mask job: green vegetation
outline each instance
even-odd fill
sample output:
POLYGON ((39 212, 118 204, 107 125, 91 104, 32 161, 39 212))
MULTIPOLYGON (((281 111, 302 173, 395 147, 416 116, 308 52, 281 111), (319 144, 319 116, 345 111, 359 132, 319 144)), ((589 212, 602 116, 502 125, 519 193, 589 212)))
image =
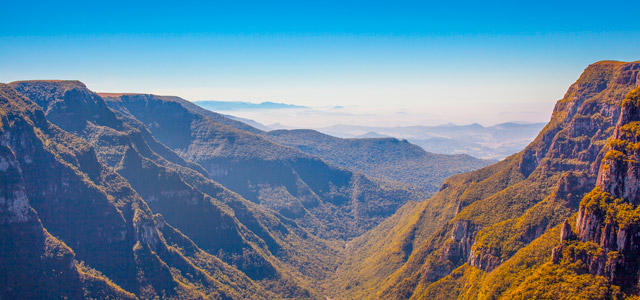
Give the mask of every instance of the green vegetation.
MULTIPOLYGON (((495 224, 482 230, 476 236, 475 243, 471 250, 479 257, 486 256, 494 257, 497 262, 506 261, 521 249, 543 233, 549 229, 561 223, 571 215, 571 209, 564 201, 551 196, 534 206, 517 219, 509 219, 495 224)), ((493 269, 492 265, 489 269, 493 269)))
MULTIPOLYGON (((309 153, 268 141, 260 131, 240 131, 234 124, 178 98, 147 95, 105 95, 107 102, 78 82, 53 81, 19 82, 0 86, 0 253, 0 298, 36 297, 81 299, 325 299, 523 299, 637 299, 638 274, 627 270, 638 270, 637 235, 640 224, 637 175, 640 129, 639 88, 634 89, 640 63, 600 62, 589 67, 558 104, 551 121, 527 149, 491 166, 448 178, 432 198, 418 202, 423 192, 402 183, 376 179, 327 163, 331 162, 378 176, 412 176, 421 168, 429 168, 424 153, 407 144, 393 139, 355 141, 336 139, 311 132, 275 132, 281 138, 309 153), (349 155, 340 154, 334 147, 344 147, 349 155), (324 160, 308 153, 324 155, 324 160)), ((408 183, 433 184, 425 177, 404 180, 408 183)))
POLYGON ((277 130, 261 134, 270 140, 283 145, 294 147, 306 153, 318 156, 330 163, 347 169, 356 171, 372 177, 401 182, 414 185, 430 194, 436 193, 444 180, 454 174, 471 171, 488 165, 490 161, 477 159, 467 155, 445 155, 426 152, 421 148, 406 141, 392 138, 358 139, 345 139, 329 136, 313 130, 277 130))
MULTIPOLYGON (((510 258, 504 262, 494 270, 489 273, 483 278, 480 290, 477 295, 477 299, 511 299, 510 293, 523 282, 537 269, 550 260, 552 249, 558 245, 561 226, 558 225, 548 230, 541 236, 522 248, 510 258)), ((470 295, 462 299, 475 299, 470 295)))
MULTIPOLYGON (((424 220, 408 223, 398 219, 389 231, 396 232, 394 236, 375 234, 374 239, 360 246, 366 248, 390 244, 406 239, 401 243, 408 246, 409 254, 395 255, 404 263, 394 271, 385 271, 383 277, 376 277, 377 283, 357 294, 347 290, 346 295, 383 299, 428 298, 446 290, 448 297, 479 294, 490 299, 508 295, 539 267, 549 261, 551 251, 557 244, 559 233, 551 236, 547 234, 578 210, 581 197, 593 188, 601 158, 600 151, 608 145, 616 127, 625 95, 634 88, 632 77, 637 75, 638 63, 601 62, 590 66, 558 104, 550 122, 535 140, 523 151, 487 168, 453 177, 445 182, 441 191, 423 205, 412 206, 413 212, 404 214, 411 216, 430 216, 424 220), (486 277, 501 284, 494 287, 478 271, 487 272, 486 277)), ((390 264, 381 263, 373 265, 371 272, 376 274, 378 270, 388 270, 390 264)), ((381 251, 394 254, 393 248, 382 246, 381 251)), ((352 256, 368 250, 354 250, 352 256)), ((368 260, 353 258, 357 262, 363 263, 368 260)), ((629 211, 623 207, 619 207, 619 211, 629 211)), ((356 264, 355 269, 364 268, 356 264)), ((366 282, 359 285, 371 286, 366 282)))
POLYGON ((83 299, 136 299, 135 295, 122 289, 122 288, 118 286, 100 272, 85 265, 85 263, 81 261, 75 265, 82 283, 83 293, 83 299))
POLYGON ((447 300, 450 299, 462 298, 469 295, 477 294, 479 288, 478 283, 482 282, 483 277, 485 276, 484 272, 480 270, 465 264, 449 273, 446 277, 439 280, 431 285, 418 297, 415 296, 411 298, 420 299, 447 300))
POLYGON ((616 299, 623 299, 623 295, 620 291, 620 288, 609 284, 606 278, 581 272, 584 266, 576 265, 559 266, 548 263, 527 278, 528 279, 510 294, 511 299, 616 299))

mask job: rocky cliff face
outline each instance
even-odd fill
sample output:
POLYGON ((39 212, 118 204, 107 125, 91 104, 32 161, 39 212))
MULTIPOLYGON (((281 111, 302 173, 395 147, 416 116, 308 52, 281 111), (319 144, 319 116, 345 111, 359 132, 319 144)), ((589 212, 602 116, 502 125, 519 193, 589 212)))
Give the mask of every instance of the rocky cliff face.
POLYGON ((45 197, 51 190, 37 182, 28 181, 34 166, 53 168, 59 167, 54 163, 43 165, 39 153, 45 133, 34 126, 47 128, 47 123, 42 112, 37 110, 34 105, 27 102, 8 86, 0 84, 0 299, 32 299, 43 298, 60 299, 64 298, 79 299, 85 296, 131 299, 136 297, 102 278, 85 274, 77 265, 76 254, 66 245, 44 228, 39 216, 30 203, 35 191, 45 197), (103 290, 96 291, 96 287, 103 290))
MULTIPOLYGON (((413 298, 418 299, 438 280, 465 264, 487 273, 496 269, 522 249, 562 222, 578 210, 580 199, 595 186, 600 168, 603 148, 614 133, 622 111, 621 104, 627 93, 639 85, 640 62, 629 63, 604 61, 590 65, 556 105, 550 122, 526 149, 490 167, 458 176, 451 180, 426 204, 415 208, 422 210, 411 215, 434 216, 431 220, 419 220, 410 227, 421 240, 413 241, 413 251, 402 267, 389 276, 378 285, 382 291, 377 293, 379 297, 394 299, 413 298), (450 216, 447 220, 441 216, 450 216)), ((625 187, 631 194, 634 189, 625 187)), ((386 240, 379 243, 393 244, 386 240)))
MULTIPOLYGON (((128 119, 129 123, 118 117, 115 112, 108 108, 102 98, 89 90, 81 82, 53 81, 24 81, 9 84, 19 92, 33 100, 44 109, 47 118, 63 129, 87 140, 94 146, 100 160, 123 176, 142 197, 154 212, 162 214, 165 219, 189 236, 204 249, 225 258, 230 258, 226 261, 242 268, 244 272, 257 279, 275 276, 276 271, 272 265, 259 257, 252 245, 246 241, 239 225, 229 213, 231 209, 220 200, 235 203, 234 207, 242 207, 243 200, 200 173, 198 168, 191 169, 193 163, 168 155, 171 151, 155 140, 145 127, 128 119), (254 257, 252 261, 243 260, 243 252, 251 252, 254 257)), ((151 240, 153 231, 146 227, 138 234, 151 240)))
MULTIPOLYGON (((554 186, 545 202, 563 202, 566 207, 576 210, 579 199, 593 187, 599 170, 603 146, 619 125, 618 120, 624 115, 621 105, 625 98, 626 93, 640 84, 638 80, 640 63, 623 63, 606 61, 590 65, 577 81, 568 90, 564 98, 557 103, 551 121, 534 142, 523 151, 519 164, 523 174, 533 173, 533 179, 539 182, 546 181, 554 186), (536 179, 537 174, 544 175, 536 179)), ((469 264, 487 272, 494 269, 509 256, 505 256, 503 251, 494 247, 483 247, 476 244, 473 252, 469 257, 469 264)), ((544 221, 538 224, 532 224, 518 239, 520 243, 527 244, 540 236, 549 228, 558 223, 544 221)), ((602 175, 598 175, 598 181, 602 181, 602 175)))
MULTIPOLYGON (((134 118, 113 111, 105 105, 103 99, 77 82, 24 81, 11 84, 22 94, 34 99, 60 127, 90 142, 96 150, 95 156, 127 180, 153 212, 162 214, 162 219, 185 235, 199 247, 237 268, 252 279, 276 292, 293 297, 310 297, 310 292, 298 284, 294 278, 306 278, 309 274, 320 275, 323 271, 288 267, 307 265, 323 265, 330 270, 332 262, 328 257, 331 252, 325 243, 315 238, 307 238, 307 233, 292 222, 282 220, 213 181, 199 165, 182 159, 171 150, 156 140, 146 127, 134 118), (327 253, 314 252, 310 256, 308 251, 302 253, 303 249, 324 249, 327 253), (73 124, 61 121, 60 115, 67 115, 74 120, 73 124), (84 107, 68 111, 70 103, 84 107)), ((155 241, 153 224, 145 223, 135 236, 144 241, 155 241)))
POLYGON ((639 103, 640 99, 640 89, 635 89, 629 93, 622 104, 622 111, 613 138, 609 144, 609 149, 606 153, 603 160, 603 165, 600 169, 598 176, 598 181, 597 185, 614 197, 622 198, 626 201, 634 205, 640 204, 640 180, 639 171, 640 163, 638 160, 640 156, 640 113, 639 103))
POLYGON ((586 264, 589 273, 606 277, 610 283, 620 286, 624 290, 634 292, 637 288, 639 278, 640 258, 640 209, 638 209, 640 202, 640 176, 640 88, 636 88, 627 95, 621 106, 622 110, 614 133, 607 146, 602 152, 602 163, 599 169, 596 187, 582 200, 576 221, 576 235, 567 224, 561 237, 563 244, 554 250, 553 261, 557 263, 564 259, 572 261, 581 261, 586 264), (591 249, 569 253, 565 250, 577 248, 580 244, 591 245, 591 249))
POLYGON ((0 233, 2 290, 1 299, 23 298, 33 294, 35 299, 47 294, 51 299, 92 297, 103 298, 152 298, 162 296, 168 298, 191 298, 206 297, 240 299, 270 295, 245 276, 184 240, 168 245, 151 210, 125 179, 100 162, 92 145, 48 122, 43 111, 34 103, 6 85, 0 85, 0 113, 2 117, 0 142, 2 191, 0 209, 1 229, 0 233), (233 284, 240 283, 245 288, 232 288, 228 278, 236 279, 233 284), (180 249, 191 248, 191 254, 183 253, 180 249), (225 274, 215 278, 208 274, 225 274))
MULTIPOLYGON (((525 149, 518 163, 523 174, 531 173, 526 181, 539 182, 545 181, 554 187, 548 192, 549 198, 545 202, 561 202, 570 209, 576 209, 580 198, 593 187, 600 164, 599 156, 603 147, 615 128, 622 110, 620 105, 626 93, 638 85, 637 77, 640 63, 601 62, 588 67, 576 83, 571 86, 563 99, 556 105, 551 122, 533 143, 525 149)), ((467 263, 486 271, 490 271, 510 256, 500 257, 504 252, 492 247, 479 251, 477 244, 467 263)), ((520 243, 528 244, 557 223, 544 221, 539 224, 533 224, 518 238, 520 243)))

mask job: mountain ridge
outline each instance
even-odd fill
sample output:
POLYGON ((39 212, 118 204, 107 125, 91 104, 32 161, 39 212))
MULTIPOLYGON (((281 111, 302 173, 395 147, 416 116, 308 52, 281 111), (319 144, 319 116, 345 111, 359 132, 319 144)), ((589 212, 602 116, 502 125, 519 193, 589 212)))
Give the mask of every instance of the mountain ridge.
POLYGON ((298 130, 274 130, 261 134, 271 140, 280 144, 294 147, 306 153, 318 156, 335 165, 360 172, 369 176, 383 179, 392 180, 414 185, 430 194, 435 193, 446 178, 454 174, 472 170, 488 165, 490 161, 482 161, 467 155, 447 155, 430 153, 425 151, 421 148, 406 141, 394 138, 350 139, 337 138, 312 130, 296 129, 298 130))
POLYGON ((193 103, 204 108, 209 109, 215 111, 230 111, 242 109, 286 109, 305 108, 309 107, 304 106, 282 103, 268 101, 257 103, 238 101, 222 101, 202 100, 199 101, 193 101, 193 103))
MULTIPOLYGON (((228 275, 215 278, 202 276, 202 269, 194 268, 194 258, 187 258, 165 242, 148 207, 123 178, 100 163, 93 148, 89 143, 62 130, 47 121, 44 113, 38 105, 23 97, 7 85, 2 85, 3 93, 1 99, 3 114, 12 120, 4 124, 3 144, 13 149, 25 180, 26 201, 41 221, 46 230, 74 248, 75 257, 71 269, 89 273, 84 278, 93 278, 75 298, 86 297, 93 294, 97 297, 134 297, 127 290, 143 298, 151 298, 160 294, 189 297, 195 297, 200 293, 205 293, 212 297, 225 297, 239 299, 244 293, 260 298, 256 290, 262 290, 237 271, 233 271, 225 264, 211 257, 201 259, 211 264, 209 268, 228 275), (177 280, 171 274, 172 270, 183 274, 187 272, 200 275, 194 278, 177 280), (238 284, 247 286, 247 290, 231 289, 226 276, 230 276, 238 284), (196 282, 203 287, 199 293, 185 287, 196 282), (99 272, 91 271, 95 267, 99 272)), ((17 274, 14 264, 5 274, 17 274)), ((13 232, 8 236, 3 236, 3 241, 14 240, 13 232)), ((52 298, 63 296, 52 289, 52 298)), ((69 280, 58 279, 60 284, 71 284, 69 280)), ((198 249, 194 252, 204 254, 198 249)), ((6 182, 4 175, 2 182, 6 182)))
MULTIPOLYGON (((284 259, 289 265, 297 262, 286 257, 304 257, 299 253, 289 253, 294 250, 286 240, 301 230, 275 221, 277 225, 265 226, 263 219, 278 218, 255 210, 254 205, 210 179, 198 170, 189 169, 194 164, 183 160, 180 165, 174 165, 152 150, 149 145, 158 143, 144 126, 111 110, 89 90, 82 89, 82 98, 95 98, 98 105, 86 105, 88 113, 71 116, 74 121, 86 124, 85 127, 69 126, 74 133, 89 140, 97 147, 99 156, 113 168, 127 179, 154 211, 163 215, 163 219, 190 237, 199 247, 241 270, 253 280, 274 286, 273 281, 285 282, 304 277, 301 273, 291 277, 291 272, 299 272, 303 270, 283 269, 284 259), (96 115, 109 116, 105 118, 95 118, 96 115), (288 255, 277 255, 280 251, 288 255), (288 234, 278 234, 284 230, 288 234)), ((67 109, 57 110, 53 106, 58 102, 72 102, 77 91, 69 90, 55 94, 53 101, 46 102, 38 96, 42 90, 52 90, 38 82, 15 84, 19 91, 35 99, 47 109, 47 116, 56 120, 56 114, 68 114, 67 109)), ((321 243, 306 245, 298 237, 293 239, 301 248, 322 247, 321 243)), ((303 263, 331 265, 326 260, 321 263, 311 260, 303 263)), ((295 284, 285 289, 296 290, 295 284)), ((314 258, 321 258, 322 254, 315 254, 314 258)), ((307 236, 304 231, 296 234, 307 236)), ((332 250, 325 249, 329 254, 332 250)), ((308 242, 314 241, 308 237, 308 242)))
POLYGON ((347 238, 358 234, 371 227, 406 201, 422 198, 420 192, 394 183, 371 179, 341 168, 329 165, 323 160, 295 149, 274 143, 258 135, 216 122, 210 115, 215 114, 178 97, 170 98, 147 95, 138 95, 105 99, 110 107, 122 113, 136 118, 146 125, 158 139, 186 159, 197 163, 204 167, 212 178, 251 201, 261 204, 299 222, 313 233, 323 235, 325 231, 347 238), (342 222, 326 222, 331 219, 342 222), (357 187, 358 193, 352 193, 357 187))
MULTIPOLYGON (((390 257, 406 257, 401 267, 392 268, 383 261, 372 256, 367 264, 375 266, 369 273, 379 274, 369 280, 379 283, 372 285, 359 283, 366 288, 354 291, 351 271, 337 277, 345 297, 376 297, 388 299, 422 298, 430 290, 461 276, 470 276, 475 271, 476 284, 482 284, 483 275, 499 269, 501 265, 546 231, 554 228, 577 210, 581 197, 595 182, 599 154, 607 139, 611 135, 620 112, 619 104, 627 93, 636 86, 640 62, 624 63, 603 62, 590 65, 556 105, 552 119, 534 141, 525 150, 489 167, 449 178, 434 197, 415 207, 411 223, 401 220, 394 225, 384 225, 406 229, 396 229, 401 233, 374 241, 367 241, 358 252, 377 245, 392 245, 379 252, 398 253, 390 257), (453 277, 448 276, 453 270, 465 266, 465 272, 453 277), (441 216, 437 222, 427 220, 437 215, 441 216), (410 256, 399 249, 410 249, 410 256), (351 290, 346 288, 351 282, 351 290), (501 252, 507 256, 501 258, 501 252)), ((353 258, 356 269, 366 270, 361 258, 353 258)))
POLYGON ((479 124, 464 125, 446 124, 431 126, 416 125, 412 126, 379 127, 371 126, 337 125, 321 128, 316 128, 316 130, 336 137, 347 138, 359 137, 364 134, 375 133, 406 140, 421 147, 428 152, 444 154, 468 154, 478 158, 489 159, 502 159, 521 150, 534 139, 538 132, 544 127, 545 123, 522 124, 515 122, 508 122, 485 127, 479 124))

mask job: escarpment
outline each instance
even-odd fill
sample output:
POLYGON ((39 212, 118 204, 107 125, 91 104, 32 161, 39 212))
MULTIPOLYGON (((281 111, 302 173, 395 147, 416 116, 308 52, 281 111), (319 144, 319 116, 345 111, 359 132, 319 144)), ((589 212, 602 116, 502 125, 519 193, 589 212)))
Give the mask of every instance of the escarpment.
POLYGON ((553 263, 560 264, 564 261, 584 263, 586 271, 593 275, 603 276, 613 285, 621 287, 623 291, 636 294, 640 276, 640 209, 639 178, 640 156, 640 88, 636 88, 627 95, 621 105, 622 110, 614 133, 602 155, 602 163, 599 169, 596 186, 582 201, 577 215, 575 232, 565 233, 561 238, 563 243, 554 250, 553 263))
MULTIPOLYGON (((475 171, 452 177, 434 197, 415 207, 412 216, 434 216, 430 219, 418 218, 409 224, 398 222, 408 232, 413 232, 412 251, 399 268, 389 271, 390 267, 380 260, 377 264, 384 275, 377 279, 381 282, 368 290, 351 287, 343 293, 350 296, 371 296, 375 289, 375 297, 387 299, 421 299, 446 285, 472 274, 486 276, 512 267, 503 265, 514 259, 521 259, 518 253, 560 225, 570 216, 578 211, 580 200, 603 178, 597 174, 601 167, 603 149, 614 134, 623 110, 622 103, 628 93, 639 85, 640 62, 629 63, 604 61, 590 65, 556 105, 550 121, 533 142, 522 151, 494 165, 475 171), (453 272, 460 267, 463 273, 453 272)), ((396 237, 386 237, 380 244, 398 245, 391 242, 396 237)), ((634 186, 616 187, 633 194, 634 186)), ((391 246, 385 250, 394 253, 398 251, 391 246)), ((485 279, 476 279, 475 284, 479 284, 485 279)), ((551 255, 551 247, 546 255, 551 255)), ((371 261, 372 257, 361 261, 371 261)), ((541 257, 537 261, 545 260, 541 257)))
MULTIPOLYGON (((240 271, 194 245, 189 238, 176 238, 183 234, 164 223, 158 224, 159 218, 128 182, 99 159, 99 152, 88 141, 61 129, 46 119, 46 114, 39 106, 7 85, 0 85, 1 145, 0 167, 6 171, 1 174, 2 191, 11 194, 11 199, 4 196, 0 209, 2 252, 0 298, 39 298, 44 294, 53 299, 63 298, 80 299, 84 297, 107 298, 151 298, 158 297, 188 299, 206 298, 219 299, 264 299, 277 297, 240 271)), ((280 276, 277 280, 287 287, 287 294, 298 293, 299 298, 315 298, 310 292, 288 277, 280 276)), ((95 126, 99 118, 92 118, 92 124, 79 117, 93 110, 85 108, 69 124, 69 129, 77 128, 81 134, 84 126, 95 126)), ((80 100, 78 88, 72 81, 72 99, 80 100)), ((64 85, 69 82, 52 82, 64 85)))

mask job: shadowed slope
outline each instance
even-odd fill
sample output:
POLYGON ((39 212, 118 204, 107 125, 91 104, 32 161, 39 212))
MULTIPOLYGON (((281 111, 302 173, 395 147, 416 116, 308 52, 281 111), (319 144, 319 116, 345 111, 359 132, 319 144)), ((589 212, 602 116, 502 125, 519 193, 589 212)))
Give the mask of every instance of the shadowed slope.
POLYGON ((79 269, 72 250, 44 229, 35 211, 31 208, 27 194, 28 187, 23 178, 21 165, 13 150, 14 146, 10 136, 19 132, 14 127, 28 126, 23 118, 10 110, 20 110, 24 104, 16 102, 17 94, 4 85, 0 85, 0 161, 0 295, 1 299, 35 299, 39 298, 60 299, 64 298, 77 299, 84 297, 116 297, 122 299, 134 299, 134 295, 128 293, 101 276, 96 276, 83 272, 89 269, 79 269))
POLYGON ((114 109, 134 118, 146 125, 156 138, 177 152, 184 158, 198 163, 204 167, 212 178, 245 198, 293 219, 301 225, 321 237, 346 239, 357 235, 372 227, 391 214, 406 201, 419 199, 422 195, 418 191, 396 183, 369 179, 362 175, 329 165, 322 160, 289 147, 278 145, 259 136, 224 125, 212 119, 206 111, 184 100, 174 97, 164 97, 149 95, 124 95, 117 98, 106 98, 108 105, 114 109))
POLYGON ((37 81, 15 83, 19 91, 36 99, 47 111, 47 118, 70 114, 69 110, 63 107, 72 103, 83 106, 82 112, 70 116, 79 125, 69 126, 73 133, 86 138, 95 146, 99 157, 127 179, 135 190, 143 197, 153 211, 161 213, 167 221, 191 239, 201 248, 235 266, 253 279, 285 297, 302 298, 310 297, 310 292, 300 285, 299 280, 309 280, 307 276, 322 276, 333 263, 327 259, 333 251, 323 242, 313 237, 308 237, 306 232, 293 223, 268 213, 209 179, 195 170, 187 168, 194 163, 182 161, 181 165, 172 163, 153 150, 159 149, 176 157, 173 152, 155 140, 145 126, 134 119, 120 116, 108 108, 100 97, 80 85, 70 86, 57 86, 53 94, 46 93, 53 90, 49 83, 37 81), (297 268, 298 265, 315 266, 312 268, 297 268))
POLYGON ((123 178, 100 163, 92 146, 84 140, 67 133, 46 120, 43 111, 28 99, 22 97, 7 85, 2 85, 2 110, 9 121, 3 126, 5 142, 17 154, 16 159, 24 179, 26 197, 47 231, 74 249, 76 259, 83 261, 78 269, 87 273, 86 278, 94 278, 92 287, 99 296, 100 290, 108 291, 113 284, 100 282, 104 277, 90 268, 95 268, 116 284, 142 298, 152 298, 159 295, 169 298, 199 298, 204 296, 223 299, 260 298, 267 293, 241 273, 198 249, 194 251, 200 259, 188 258, 177 249, 188 247, 187 242, 169 246, 156 225, 156 219, 146 204, 123 178), (217 272, 215 279, 196 265, 205 263, 217 272))

